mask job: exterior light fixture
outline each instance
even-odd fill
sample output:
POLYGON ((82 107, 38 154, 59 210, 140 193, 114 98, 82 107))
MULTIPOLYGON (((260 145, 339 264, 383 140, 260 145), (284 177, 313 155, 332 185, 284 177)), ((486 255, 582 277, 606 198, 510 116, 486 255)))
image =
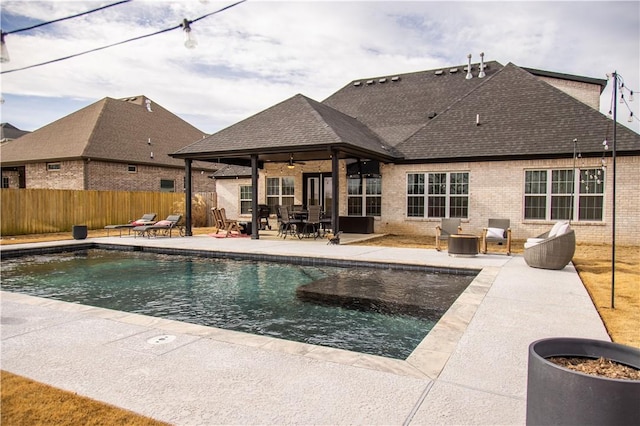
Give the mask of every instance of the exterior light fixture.
POLYGON ((190 26, 191 21, 190 21, 185 18, 182 23, 183 30, 185 35, 185 40, 184 44, 186 48, 190 49, 194 49, 197 45, 197 41, 194 36, 192 32, 192 30, 190 26))
POLYGON ((1 50, 0 57, 0 61, 1 63, 5 63, 10 61, 10 58, 8 50, 5 41, 5 34, 4 32, 0 32, 1 50))

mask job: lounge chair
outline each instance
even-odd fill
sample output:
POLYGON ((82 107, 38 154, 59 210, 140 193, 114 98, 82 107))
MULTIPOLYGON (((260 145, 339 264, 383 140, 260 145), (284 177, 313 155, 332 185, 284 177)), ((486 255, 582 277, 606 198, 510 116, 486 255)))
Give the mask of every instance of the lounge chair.
POLYGON ((525 261, 530 267, 557 270, 562 269, 572 260, 576 246, 575 231, 571 229, 568 222, 557 222, 551 230, 534 238, 529 238, 525 244, 524 257, 525 261))
POLYGON ((486 255, 487 249, 487 242, 496 243, 501 246, 506 243, 507 255, 511 255, 511 238, 510 219, 489 219, 487 228, 483 228, 481 239, 482 253, 486 255))
POLYGON ((440 225, 436 226, 436 250, 441 252, 441 241, 448 240, 450 235, 454 234, 458 234, 462 232, 461 223, 461 219, 457 218, 449 219, 443 218, 440 225))
POLYGON ((156 213, 149 213, 144 215, 139 219, 130 222, 126 224, 122 224, 108 225, 103 228, 107 230, 107 236, 109 236, 109 231, 115 229, 119 230, 119 235, 121 238, 123 229, 127 229, 129 234, 134 227, 139 226, 151 225, 155 223, 156 213))
POLYGON ((182 216, 178 214, 179 215, 169 215, 165 220, 159 221, 152 225, 138 226, 133 228, 135 235, 143 236, 147 236, 147 238, 161 236, 167 236, 172 237, 172 230, 178 228, 179 236, 184 236, 184 227, 178 226, 178 222, 181 220, 182 216))

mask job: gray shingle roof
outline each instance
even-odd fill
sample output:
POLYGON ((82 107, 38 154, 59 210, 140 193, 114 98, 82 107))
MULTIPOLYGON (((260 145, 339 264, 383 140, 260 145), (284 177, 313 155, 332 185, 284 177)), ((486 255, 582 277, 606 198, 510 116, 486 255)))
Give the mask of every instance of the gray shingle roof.
POLYGON ((9 140, 13 140, 18 138, 26 134, 30 133, 29 131, 25 131, 17 128, 9 123, 1 123, 0 128, 0 140, 2 141, 9 140))
POLYGON ((148 97, 140 96, 122 99, 105 98, 22 137, 17 141, 11 141, 3 144, 0 151, 3 165, 12 165, 30 162, 55 161, 84 158, 88 159, 168 166, 184 167, 184 161, 167 156, 177 149, 203 137, 204 133, 155 103, 150 103, 151 113, 147 108, 148 97), (155 155, 152 160, 150 152, 155 155))
MULTIPOLYGON (((602 143, 606 136, 612 138, 612 121, 601 113, 530 74, 513 64, 509 64, 486 80, 425 125, 413 135, 397 146, 408 161, 415 160, 473 159, 505 157, 552 157, 562 155, 572 155, 574 146, 573 139, 577 138, 581 153, 602 154, 602 143), (480 125, 475 125, 478 115, 480 125)), ((617 150, 640 150, 640 135, 618 125, 617 150)))
POLYGON ((289 157, 289 153, 296 153, 296 159, 305 159, 305 152, 316 151, 328 152, 330 147, 340 147, 346 150, 354 150, 380 157, 390 158, 395 155, 394 149, 383 142, 378 136, 357 120, 318 102, 298 94, 255 115, 181 149, 174 154, 179 157, 197 153, 205 157, 211 152, 211 159, 236 157, 241 157, 257 150, 265 161, 286 161, 289 157))
POLYGON ((397 75, 354 80, 323 101, 324 104, 358 119, 390 144, 395 145, 403 141, 430 120, 429 116, 434 113, 440 114, 456 101, 500 70, 503 66, 494 60, 485 64, 486 78, 477 78, 479 64, 472 64, 472 74, 476 77, 469 80, 465 79, 465 65, 397 75))

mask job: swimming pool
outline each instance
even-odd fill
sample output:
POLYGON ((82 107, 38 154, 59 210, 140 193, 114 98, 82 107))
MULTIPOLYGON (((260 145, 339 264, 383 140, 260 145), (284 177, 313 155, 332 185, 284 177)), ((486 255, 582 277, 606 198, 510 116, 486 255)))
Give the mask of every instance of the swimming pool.
POLYGON ((424 272, 386 270, 366 268, 342 268, 331 266, 307 266, 258 261, 219 259, 141 252, 92 249, 66 253, 34 255, 2 260, 2 290, 15 292, 187 322, 401 359, 405 359, 431 329, 442 315, 475 277, 471 275, 428 274, 424 272), (341 289, 354 281, 362 291, 362 284, 383 284, 382 293, 399 292, 412 288, 408 298, 415 298, 416 291, 423 291, 422 297, 436 302, 431 310, 410 314, 380 313, 375 304, 348 303, 301 298, 296 291, 302 286, 324 282, 340 284, 341 289))

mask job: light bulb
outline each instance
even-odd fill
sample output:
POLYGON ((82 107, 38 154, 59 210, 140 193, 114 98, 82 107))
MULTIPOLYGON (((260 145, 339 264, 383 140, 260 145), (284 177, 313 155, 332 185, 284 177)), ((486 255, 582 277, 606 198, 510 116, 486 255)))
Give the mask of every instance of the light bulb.
POLYGON ((1 48, 0 57, 0 61, 1 63, 5 63, 10 61, 10 58, 8 50, 4 39, 5 33, 1 33, 0 40, 1 48))
POLYGON ((190 22, 186 19, 184 19, 182 25, 185 37, 185 41, 184 43, 185 47, 189 49, 193 49, 197 46, 197 42, 190 26, 190 22))
POLYGON ((629 99, 628 97, 629 102, 633 102, 634 98, 633 100, 633 93, 635 92, 631 91, 630 92, 629 99))
POLYGON ((622 92, 620 96, 620 101, 619 101, 621 104, 624 103, 624 95, 622 92))
POLYGON ((631 111, 627 121, 631 123, 632 121, 633 123, 633 112, 631 111))

